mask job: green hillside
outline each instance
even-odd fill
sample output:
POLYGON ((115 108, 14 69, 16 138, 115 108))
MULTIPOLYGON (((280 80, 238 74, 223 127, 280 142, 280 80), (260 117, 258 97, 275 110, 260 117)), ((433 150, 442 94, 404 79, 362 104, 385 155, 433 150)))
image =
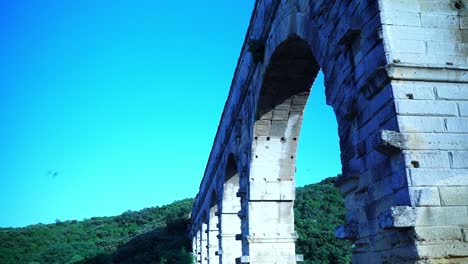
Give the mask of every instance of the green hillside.
MULTIPOLYGON (((166 206, 147 208, 137 212, 129 211, 114 217, 95 217, 82 221, 58 221, 54 224, 45 225, 41 224, 29 226, 24 228, 0 228, 0 264, 42 264, 46 263, 69 264, 152 263, 186 264, 191 263, 191 244, 186 235, 187 219, 192 207, 193 199, 185 199, 166 206)), ((295 212, 296 228, 299 235, 297 246, 298 253, 303 254, 308 263, 349 263, 351 247, 349 243, 335 239, 333 235, 334 226, 340 225, 344 218, 344 211, 343 200, 332 183, 335 178, 330 178, 319 183, 297 188, 297 199, 295 205, 295 212)))

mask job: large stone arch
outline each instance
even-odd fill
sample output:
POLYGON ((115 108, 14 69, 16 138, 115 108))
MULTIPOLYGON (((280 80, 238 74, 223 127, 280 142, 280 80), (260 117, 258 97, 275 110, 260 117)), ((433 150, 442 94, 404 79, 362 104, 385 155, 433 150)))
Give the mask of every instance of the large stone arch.
POLYGON ((249 257, 254 261, 260 258, 266 263, 292 263, 296 261, 295 248, 296 235, 294 229, 294 221, 293 208, 295 197, 295 169, 296 153, 303 113, 309 94, 312 83, 319 69, 308 43, 296 35, 291 35, 279 45, 272 54, 263 76, 263 80, 256 104, 255 122, 253 135, 252 150, 253 155, 250 170, 248 228, 249 232, 246 238, 249 257), (265 256, 266 251, 271 253, 265 256))
MULTIPOLYGON (((342 169, 343 174, 337 183, 346 199, 346 224, 337 229, 336 236, 354 242, 353 263, 463 263, 468 261, 468 128, 468 52, 467 3, 463 0, 360 1, 356 0, 310 1, 300 0, 257 0, 223 114, 192 215, 195 222, 207 202, 206 193, 212 188, 222 189, 222 183, 215 186, 213 179, 224 177, 226 157, 234 148, 240 175, 239 187, 242 249, 241 263, 296 263, 292 207, 294 200, 294 163, 302 110, 312 82, 320 66, 325 76, 327 104, 333 107, 339 127, 342 169)), ((196 234, 194 222, 191 234, 196 234)))

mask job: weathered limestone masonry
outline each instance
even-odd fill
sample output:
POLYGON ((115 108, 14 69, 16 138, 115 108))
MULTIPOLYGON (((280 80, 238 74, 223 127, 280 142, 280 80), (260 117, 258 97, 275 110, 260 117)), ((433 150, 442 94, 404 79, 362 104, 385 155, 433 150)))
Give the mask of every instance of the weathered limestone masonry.
POLYGON ((337 236, 353 241, 353 263, 468 263, 468 0, 257 0, 218 130, 192 213, 191 233, 197 263, 296 263, 302 256, 296 255, 293 217, 295 160, 303 112, 313 80, 320 68, 325 75, 327 103, 333 107, 338 121, 343 175, 338 184, 346 199, 347 224, 337 229, 337 236))

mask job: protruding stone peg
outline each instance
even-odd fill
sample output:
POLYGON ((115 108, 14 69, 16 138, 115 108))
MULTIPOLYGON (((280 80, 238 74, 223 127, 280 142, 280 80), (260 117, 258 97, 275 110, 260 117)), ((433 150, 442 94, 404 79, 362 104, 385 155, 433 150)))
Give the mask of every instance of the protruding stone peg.
POLYGON ((379 151, 389 156, 393 155, 397 153, 403 149, 406 144, 407 140, 407 137, 403 134, 395 131, 383 130, 378 134, 374 144, 374 148, 379 151))

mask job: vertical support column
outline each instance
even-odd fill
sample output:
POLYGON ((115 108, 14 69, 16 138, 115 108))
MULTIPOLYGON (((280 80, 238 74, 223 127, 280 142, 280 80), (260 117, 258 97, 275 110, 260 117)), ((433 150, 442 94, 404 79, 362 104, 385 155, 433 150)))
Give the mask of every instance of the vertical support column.
MULTIPOLYGON (((371 62, 378 61, 377 56, 384 57, 388 64, 370 77, 362 80, 356 94, 356 114, 354 122, 339 121, 343 136, 342 153, 344 170, 340 188, 346 196, 347 218, 348 222, 341 230, 342 235, 354 241, 353 263, 468 263, 468 240, 465 233, 468 222, 468 122, 466 110, 468 95, 468 71, 466 47, 468 33, 463 25, 463 20, 468 14, 468 10, 462 1, 434 1, 437 5, 429 4, 425 1, 404 1, 380 0, 379 6, 383 48, 370 53, 355 68, 361 72, 371 71, 371 62), (347 127, 355 127, 346 132, 347 127)), ((350 109, 351 102, 341 107, 350 109)), ((333 107, 339 109, 339 104, 333 107)))
MULTIPOLYGON (((248 208, 243 208, 242 213, 247 218, 248 226, 248 234, 246 238, 249 249, 249 256, 244 258, 252 263, 273 263, 296 264, 295 244, 297 237, 294 228, 294 213, 293 208, 295 197, 295 167, 297 146, 304 108, 309 94, 308 89, 310 85, 305 83, 293 84, 297 86, 287 86, 287 83, 281 83, 271 88, 271 93, 281 98, 280 100, 265 95, 259 99, 259 107, 256 114, 261 114, 255 125, 253 145, 253 155, 249 180, 248 201, 248 208)), ((302 72, 308 68, 301 63, 297 64, 292 64, 302 72)), ((291 71, 282 71, 278 69, 280 73, 291 71)), ((297 47, 291 48, 297 50, 297 47)))
POLYGON ((192 251, 194 262, 195 263, 197 263, 197 255, 198 257, 197 244, 198 244, 197 235, 195 235, 192 239, 192 251))
POLYGON ((222 251, 222 257, 223 263, 235 263, 236 259, 241 257, 242 253, 242 246, 241 241, 237 240, 236 236, 241 234, 240 225, 240 220, 237 214, 238 211, 234 213, 232 212, 223 212, 221 217, 222 227, 222 232, 220 235, 221 239, 222 251))
POLYGON ((267 136, 262 136, 258 125, 256 126, 255 139, 253 143, 254 156, 252 161, 250 177, 248 213, 244 207, 242 213, 246 215, 249 226, 249 233, 246 238, 249 246, 249 255, 247 259, 252 263, 273 263, 296 264, 295 244, 297 237, 294 228, 294 217, 293 208, 295 196, 295 163, 298 132, 302 119, 302 112, 289 113, 289 109, 291 105, 292 97, 274 108, 272 116, 266 117, 272 120, 260 120, 256 123, 271 122, 267 136))
POLYGON ((243 256, 244 260, 250 263, 277 263, 296 264, 295 243, 297 237, 294 231, 293 210, 293 201, 267 201, 251 200, 249 203, 249 212, 248 216, 249 226, 249 233, 246 238, 249 249, 249 256, 243 256))
POLYGON ((220 243, 221 247, 222 255, 221 254, 222 263, 226 264, 233 263, 237 263, 235 259, 239 259, 242 255, 241 226, 241 220, 238 215, 238 214, 241 209, 241 202, 239 190, 240 180, 236 159, 232 156, 230 156, 226 167, 225 180, 223 187, 223 195, 221 211, 220 243))
POLYGON ((201 230, 200 243, 200 263, 205 264, 209 263, 208 262, 208 249, 207 251, 208 244, 207 233, 208 227, 206 223, 203 223, 202 226, 201 230))
POLYGON ((207 247, 208 253, 208 263, 213 264, 220 264, 218 251, 219 251, 219 218, 217 215, 217 207, 214 207, 214 209, 210 214, 209 224, 208 227, 207 231, 208 243, 207 247))
POLYGON ((196 236, 196 252, 195 259, 197 264, 203 262, 201 261, 201 257, 202 251, 201 253, 202 241, 202 231, 200 230, 198 230, 196 236))

